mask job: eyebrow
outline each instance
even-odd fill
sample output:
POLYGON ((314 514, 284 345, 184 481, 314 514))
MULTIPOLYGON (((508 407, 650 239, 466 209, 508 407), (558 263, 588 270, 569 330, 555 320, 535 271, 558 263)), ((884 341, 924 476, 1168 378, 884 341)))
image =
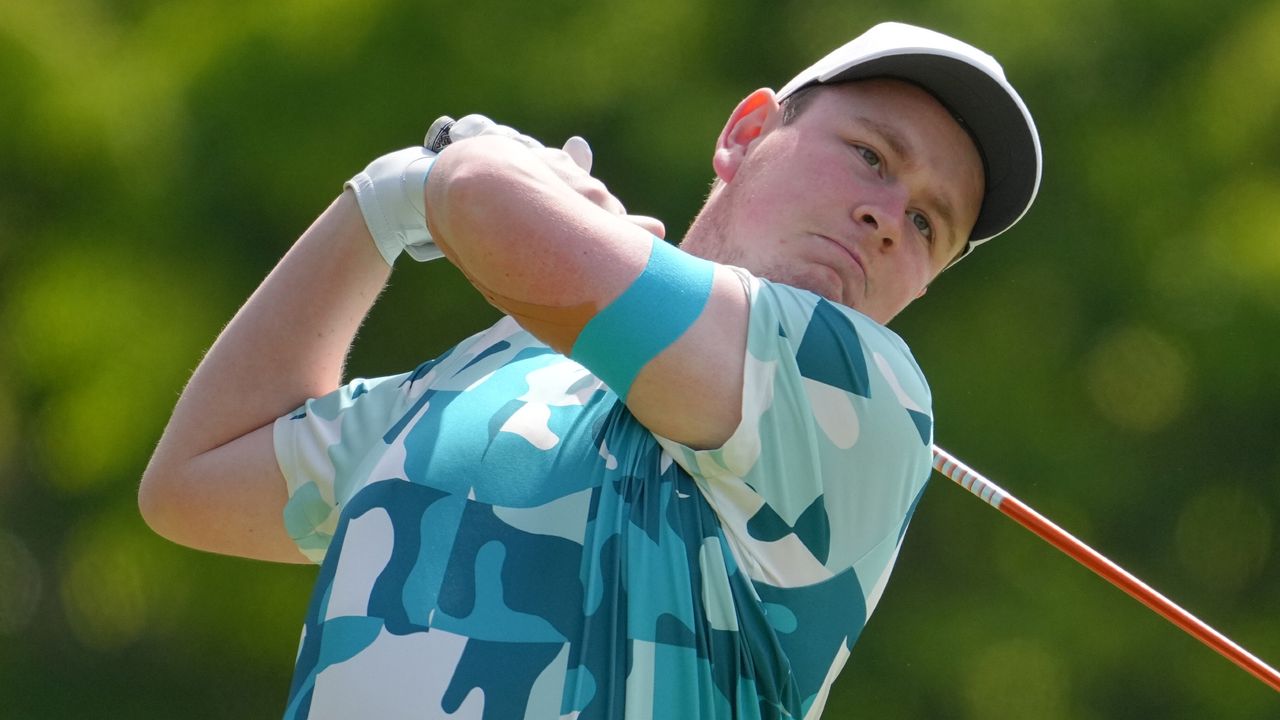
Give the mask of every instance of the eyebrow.
MULTIPOLYGON (((916 158, 914 147, 896 128, 878 120, 864 116, 855 116, 855 120, 879 135, 894 153, 905 160, 909 161, 916 158)), ((928 190, 925 197, 926 202, 933 206, 949 233, 955 236, 955 213, 952 205, 946 197, 928 190)), ((965 243, 962 238, 961 247, 965 243)))

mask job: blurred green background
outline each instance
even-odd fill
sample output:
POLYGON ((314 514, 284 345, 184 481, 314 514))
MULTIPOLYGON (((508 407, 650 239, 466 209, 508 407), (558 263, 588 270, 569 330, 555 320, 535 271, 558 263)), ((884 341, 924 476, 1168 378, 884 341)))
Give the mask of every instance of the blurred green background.
MULTIPOLYGON (((183 383, 224 322, 349 176, 381 152, 414 143, 434 116, 480 111, 551 141, 579 132, 594 143, 597 173, 632 210, 662 216, 675 237, 694 214, 709 181, 712 141, 736 100, 760 85, 776 87, 820 55, 880 19, 902 19, 953 33, 997 55, 1041 126, 1047 168, 1038 204, 1020 226, 948 273, 895 323, 932 381, 939 443, 1264 658, 1279 663, 1280 375, 1280 4, 1273 1, 972 0, 539 2, 0 0, 0 718, 271 718, 281 713, 314 570, 215 557, 169 545, 148 532, 134 508, 137 480, 183 383)), ((945 480, 936 478, 917 514, 894 579, 834 691, 828 718, 1259 718, 1280 716, 1279 696, 945 480)), ((405 370, 496 318, 450 266, 401 264, 349 362, 354 376, 405 370)))

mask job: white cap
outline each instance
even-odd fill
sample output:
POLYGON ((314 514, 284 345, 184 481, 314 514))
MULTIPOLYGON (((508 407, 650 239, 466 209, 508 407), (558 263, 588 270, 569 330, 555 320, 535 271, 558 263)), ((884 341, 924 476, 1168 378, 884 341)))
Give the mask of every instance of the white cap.
POLYGON ((967 44, 934 31, 900 23, 888 22, 879 24, 826 56, 793 78, 777 94, 779 101, 808 85, 881 77, 890 77, 909 81, 927 90, 952 113, 973 138, 984 163, 985 195, 965 252, 1010 228, 1027 212, 1037 193, 1041 175, 1041 150, 1034 122, 1022 99, 1005 78, 1003 70, 993 57, 967 44))

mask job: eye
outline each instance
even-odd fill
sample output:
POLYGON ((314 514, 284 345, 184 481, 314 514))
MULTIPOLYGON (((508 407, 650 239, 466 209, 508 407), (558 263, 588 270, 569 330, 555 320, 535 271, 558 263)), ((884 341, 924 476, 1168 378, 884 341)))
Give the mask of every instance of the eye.
POLYGON ((867 164, 873 168, 879 168, 882 162, 881 157, 873 150, 869 148, 861 146, 855 146, 855 150, 859 153, 867 164))
POLYGON ((927 240, 933 240, 933 229, 931 224, 926 216, 917 212, 908 211, 908 215, 912 223, 915 227, 927 240))

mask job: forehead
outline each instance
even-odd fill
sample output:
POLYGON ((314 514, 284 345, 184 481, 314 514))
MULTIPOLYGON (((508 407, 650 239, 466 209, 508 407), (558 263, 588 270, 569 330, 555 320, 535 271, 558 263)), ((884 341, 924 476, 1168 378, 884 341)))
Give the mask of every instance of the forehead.
POLYGON ((893 78, 873 78, 813 86, 808 89, 812 94, 811 98, 804 98, 804 103, 829 116, 853 119, 859 116, 875 118, 890 125, 901 127, 904 132, 914 130, 937 132, 949 140, 963 137, 965 141, 963 150, 972 150, 977 155, 977 149, 971 137, 940 101, 922 87, 910 82, 893 78))

